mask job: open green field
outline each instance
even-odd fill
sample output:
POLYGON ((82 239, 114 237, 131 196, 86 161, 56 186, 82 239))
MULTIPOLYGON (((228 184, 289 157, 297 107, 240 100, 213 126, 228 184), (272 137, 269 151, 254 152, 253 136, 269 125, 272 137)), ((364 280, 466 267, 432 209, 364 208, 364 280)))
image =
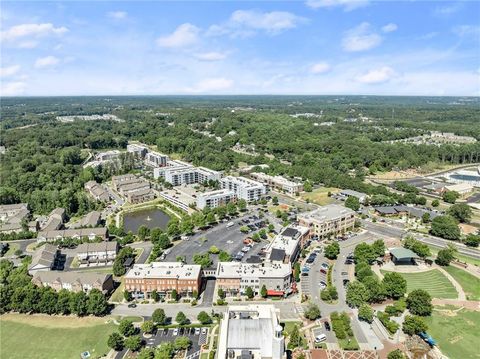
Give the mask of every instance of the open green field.
POLYGON ((1 334, 0 358, 21 359, 28 358, 47 359, 79 358, 82 352, 89 351, 93 358, 98 358, 108 353, 107 341, 108 337, 116 328, 115 324, 107 323, 107 318, 94 318, 90 317, 84 318, 35 315, 7 314, 0 317, 1 334))
POLYGON ((443 268, 460 284, 466 295, 468 300, 480 300, 480 279, 469 273, 459 268, 451 266, 446 266, 448 267, 443 268))
POLYGON ((122 302, 124 298, 124 292, 125 284, 124 277, 121 277, 121 281, 119 286, 114 292, 109 299, 113 302, 122 302))
MULTIPOLYGON (((462 262, 467 263, 478 266, 480 266, 480 260, 467 256, 457 253, 456 252, 455 256, 458 260, 462 262)), ((440 249, 436 247, 430 246, 429 246, 431 253, 436 256, 438 252, 440 249)))
MULTIPOLYGON (((398 273, 407 280, 407 293, 408 293, 416 289, 425 289, 433 298, 448 299, 457 299, 458 294, 453 285, 439 270, 435 269, 429 271, 417 273, 398 273)), ((386 273, 387 271, 382 270, 382 273, 386 273)))
POLYGON ((9 243, 9 248, 5 254, 3 255, 6 257, 13 256, 15 252, 15 251, 19 249, 19 245, 15 243, 9 243))
POLYGON ((328 197, 328 192, 335 193, 341 191, 337 188, 323 187, 315 189, 311 192, 305 192, 301 194, 301 197, 306 200, 308 199, 311 202, 320 205, 325 205, 329 204, 333 202, 332 198, 328 197))
POLYGON ((441 307, 435 307, 431 317, 424 318, 429 328, 428 332, 437 342, 438 346, 444 354, 450 358, 475 359, 480 358, 480 354, 478 350, 478 334, 480 330, 480 312, 476 311, 470 311, 463 309, 457 311, 449 308, 441 307))

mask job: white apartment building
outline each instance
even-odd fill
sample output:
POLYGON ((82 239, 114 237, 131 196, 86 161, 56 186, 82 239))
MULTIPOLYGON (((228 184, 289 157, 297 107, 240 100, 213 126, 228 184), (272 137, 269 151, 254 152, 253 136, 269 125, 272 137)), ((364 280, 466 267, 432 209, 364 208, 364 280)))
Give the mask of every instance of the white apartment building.
POLYGON ((294 195, 299 192, 303 191, 303 183, 291 181, 281 176, 271 176, 261 172, 254 172, 249 175, 253 178, 265 184, 270 187, 278 190, 283 191, 291 195, 294 195))
POLYGON ((217 352, 217 359, 281 359, 286 358, 285 345, 285 339, 283 335, 283 327, 279 324, 278 311, 273 304, 266 305, 250 304, 251 305, 233 306, 229 306, 220 324, 220 333, 217 352))
POLYGON ((101 162, 105 162, 115 160, 119 158, 122 152, 118 150, 110 150, 112 151, 101 152, 95 155, 95 161, 101 162))
POLYGON ((334 204, 330 204, 309 212, 301 213, 297 216, 300 225, 306 227, 310 228, 311 233, 322 238, 328 237, 330 235, 337 235, 346 233, 348 231, 353 229, 355 224, 355 212, 348 208, 334 204))
POLYGON ((235 200, 235 196, 234 192, 229 190, 222 189, 218 190, 202 193, 197 196, 196 206, 200 209, 204 209, 205 207, 214 208, 224 205, 230 202, 235 200))
POLYGON ((170 183, 174 186, 180 186, 178 185, 188 184, 203 183, 211 180, 214 181, 219 181, 221 178, 221 173, 204 167, 195 167, 191 166, 189 167, 177 168, 169 169, 167 168, 164 173, 165 181, 170 183))
POLYGON ((165 172, 168 171, 176 169, 189 168, 194 167, 190 164, 179 160, 169 160, 166 165, 165 167, 158 167, 154 168, 153 172, 155 180, 156 179, 160 177, 166 178, 165 177, 165 172))
POLYGON ((106 264, 115 260, 118 250, 118 245, 116 241, 107 241, 103 242, 85 243, 80 244, 77 248, 77 257, 81 264, 89 263, 102 263, 106 264))
POLYGON ((166 155, 156 152, 151 151, 153 152, 148 152, 145 157, 145 163, 150 166, 155 168, 156 167, 162 167, 166 166, 168 161, 169 161, 169 157, 166 155))
POLYGON ((289 226, 276 236, 266 249, 266 256, 267 260, 288 263, 292 263, 296 261, 309 237, 310 228, 299 226, 289 226))
POLYGON ((262 183, 249 179, 242 177, 227 176, 220 180, 221 187, 228 190, 233 191, 238 199, 243 199, 248 202, 252 201, 256 201, 266 194, 266 187, 262 183))
POLYGON ((283 295, 290 292, 291 286, 292 269, 290 264, 273 262, 260 264, 236 262, 219 262, 215 273, 217 289, 223 289, 227 295, 234 296, 241 294, 245 294, 247 287, 250 287, 257 296, 260 292, 261 288, 265 285, 268 295, 283 295))
POLYGON ((127 147, 127 151, 128 153, 132 153, 139 158, 145 158, 146 155, 149 151, 148 147, 146 145, 140 144, 128 144, 127 147))

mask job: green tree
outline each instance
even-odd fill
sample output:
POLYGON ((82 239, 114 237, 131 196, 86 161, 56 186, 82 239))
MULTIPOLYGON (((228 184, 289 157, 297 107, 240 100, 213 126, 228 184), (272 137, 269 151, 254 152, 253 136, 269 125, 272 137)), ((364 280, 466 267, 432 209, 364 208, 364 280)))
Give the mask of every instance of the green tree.
POLYGON ((448 214, 457 220, 462 223, 466 223, 470 222, 473 212, 471 208, 468 204, 464 203, 457 203, 459 204, 454 204, 447 210, 447 214, 448 214))
POLYGON ((152 318, 153 322, 159 325, 164 325, 166 324, 166 320, 167 318, 164 309, 158 308, 156 309, 155 309, 152 315, 152 318))
POLYGON ((465 239, 464 244, 471 247, 478 247, 480 244, 480 235, 469 234, 465 239))
POLYGON ((275 229, 273 224, 271 223, 269 224, 268 225, 268 230, 270 233, 274 231, 274 229, 275 229))
POLYGON ((212 323, 212 319, 205 311, 201 311, 197 316, 197 320, 203 325, 211 324, 212 323))
POLYGON ((116 332, 112 332, 114 333, 110 334, 107 343, 108 347, 109 347, 116 351, 120 351, 123 349, 124 345, 124 340, 122 336, 118 333, 116 332))
POLYGON ((405 359, 405 357, 402 351, 398 349, 396 349, 388 353, 387 358, 388 359, 405 359))
POLYGON ((221 262, 228 262, 232 259, 230 254, 225 251, 221 250, 218 255, 218 261, 221 262))
POLYGON ((364 261, 370 264, 374 263, 373 262, 377 256, 375 252, 372 247, 366 243, 360 243, 355 247, 354 252, 354 258, 356 262, 364 261))
POLYGON ((307 180, 304 184, 304 191, 307 192, 312 192, 313 188, 311 183, 308 181, 307 180))
POLYGON ((261 287, 260 294, 263 298, 265 298, 267 297, 267 289, 265 285, 264 285, 261 287))
POLYGON ((207 251, 211 254, 219 254, 220 251, 219 248, 214 245, 212 245, 209 249, 209 251, 207 251))
POLYGON ((174 343, 172 342, 163 342, 165 343, 160 344, 155 351, 155 359, 170 359, 173 357, 175 350, 174 343))
POLYGON ((210 225, 214 225, 212 224, 216 223, 216 218, 214 213, 213 212, 209 212, 211 213, 208 213, 206 217, 206 222, 210 225))
POLYGON ((160 300, 160 296, 155 288, 151 293, 151 300, 152 298, 155 302, 159 302, 160 300))
POLYGON ((340 247, 338 243, 337 242, 333 242, 325 247, 324 252, 325 257, 326 257, 329 259, 336 259, 338 255, 340 252, 340 247))
POLYGON ((345 207, 349 208, 355 211, 358 211, 360 208, 360 203, 358 198, 353 196, 349 196, 345 201, 345 207))
POLYGON ((179 336, 181 337, 177 337, 174 342, 174 348, 177 350, 185 350, 189 349, 192 343, 190 339, 191 338, 189 338, 185 336, 179 336))
POLYGON ((173 289, 170 293, 170 298, 174 301, 178 301, 179 297, 178 293, 176 289, 173 289))
POLYGON ((154 331, 155 327, 155 325, 153 321, 151 320, 146 320, 141 326, 141 330, 145 333, 150 334, 154 331))
POLYGON ((377 257, 383 257, 386 249, 385 244, 383 240, 376 240, 371 246, 372 251, 375 255, 377 257))
POLYGON ((202 268, 206 268, 210 267, 213 263, 209 255, 209 253, 205 253, 201 254, 198 253, 193 255, 193 262, 198 265, 201 265, 202 268))
POLYGON ((385 273, 382 283, 385 290, 385 294, 389 297, 396 299, 404 296, 406 292, 407 288, 407 283, 405 279, 399 274, 394 272, 385 273))
POLYGON ((279 204, 278 197, 274 196, 272 199, 272 204, 276 206, 279 204))
POLYGON ((319 307, 315 304, 311 303, 308 307, 304 314, 306 318, 313 321, 321 317, 321 313, 319 307))
POLYGON ((125 347, 132 351, 133 352, 139 351, 142 345, 142 340, 140 336, 138 335, 134 335, 126 338, 124 343, 125 347))
POLYGON ((185 314, 181 311, 177 313, 175 320, 179 325, 184 325, 188 324, 189 321, 185 314))
POLYGON ((426 332, 428 328, 428 327, 422 318, 418 316, 415 316, 407 315, 404 320, 402 329, 405 334, 411 335, 418 334, 422 332, 426 332))
POLYGON ((430 316, 433 308, 432 299, 429 293, 424 290, 420 289, 416 289, 409 293, 406 301, 407 307, 412 314, 422 316, 430 316))
POLYGON ((378 303, 382 302, 385 298, 385 289, 383 285, 378 279, 376 276, 369 276, 364 278, 362 282, 365 286, 369 294, 368 300, 366 300, 370 303, 378 303))
POLYGON ((293 349, 298 348, 303 346, 303 340, 298 327, 295 323, 292 328, 291 332, 289 334, 289 342, 288 347, 289 349, 293 349))
POLYGON ((438 199, 434 199, 431 204, 432 204, 432 207, 437 207, 441 204, 440 203, 438 199))
POLYGON ((423 212, 422 219, 422 223, 429 223, 431 218, 430 213, 426 212, 424 214, 423 212))
POLYGON ((237 212, 237 208, 234 202, 229 202, 226 207, 227 209, 227 213, 231 216, 236 214, 237 212))
POLYGON ((347 304, 353 307, 358 307, 362 304, 367 302, 369 298, 369 293, 367 289, 364 284, 358 281, 355 281, 348 284, 347 289, 346 296, 346 300, 347 304))
POLYGON ((459 197, 460 197, 459 193, 458 193, 454 191, 447 191, 443 193, 442 198, 445 202, 449 203, 454 204, 459 197))
POLYGON ((150 229, 146 226, 145 225, 141 225, 138 229, 138 235, 139 239, 143 241, 144 240, 148 237, 150 233, 150 229))
POLYGON ((249 286, 248 286, 245 291, 246 296, 250 299, 252 299, 254 297, 254 293, 252 288, 249 286))
POLYGON ((219 288, 217 292, 217 294, 219 298, 224 299, 226 295, 224 290, 221 288, 219 288))
POLYGON ((119 332, 126 337, 134 335, 136 331, 132 321, 125 319, 124 319, 120 321, 119 326, 119 332))
POLYGON ((454 260, 455 259, 454 252, 453 250, 449 248, 446 248, 441 250, 437 253, 437 255, 435 262, 439 265, 442 266, 449 266, 450 262, 454 260))
POLYGON ((374 316, 374 312, 371 306, 365 303, 364 303, 359 306, 358 314, 358 318, 369 323, 372 323, 373 321, 374 316))
POLYGON ((90 292, 88 296, 87 303, 87 307, 88 313, 93 315, 98 316, 104 315, 107 311, 108 307, 108 303, 103 293, 97 289, 95 288, 90 291, 90 292))
POLYGON ((142 348, 138 354, 136 358, 139 359, 154 359, 155 357, 155 350, 152 348, 142 348))
POLYGON ((132 300, 132 296, 131 294, 128 290, 124 290, 123 292, 123 296, 126 301, 128 302, 132 300))
POLYGON ((244 212, 247 208, 247 204, 246 200, 242 199, 240 199, 239 201, 238 199, 237 205, 238 209, 242 212, 244 212))
POLYGON ((194 229, 194 225, 190 217, 185 219, 183 219, 180 223, 180 229, 181 233, 183 233, 187 235, 189 235, 193 234, 194 229))

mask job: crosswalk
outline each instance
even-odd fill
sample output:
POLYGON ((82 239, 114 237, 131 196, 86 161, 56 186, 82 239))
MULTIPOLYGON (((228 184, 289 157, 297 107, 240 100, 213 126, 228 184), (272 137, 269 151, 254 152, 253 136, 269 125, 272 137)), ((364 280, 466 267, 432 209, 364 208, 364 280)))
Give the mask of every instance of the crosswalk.
POLYGON ((188 355, 188 357, 187 355, 185 359, 195 359, 195 358, 200 356, 200 352, 202 351, 199 350, 191 354, 188 355))

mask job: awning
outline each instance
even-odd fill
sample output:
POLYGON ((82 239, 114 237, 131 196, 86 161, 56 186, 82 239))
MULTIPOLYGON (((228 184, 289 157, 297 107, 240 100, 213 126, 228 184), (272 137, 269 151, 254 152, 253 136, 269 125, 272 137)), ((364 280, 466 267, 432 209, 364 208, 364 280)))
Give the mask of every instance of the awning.
POLYGON ((284 295, 284 291, 271 290, 267 290, 267 295, 270 296, 282 296, 284 295))

